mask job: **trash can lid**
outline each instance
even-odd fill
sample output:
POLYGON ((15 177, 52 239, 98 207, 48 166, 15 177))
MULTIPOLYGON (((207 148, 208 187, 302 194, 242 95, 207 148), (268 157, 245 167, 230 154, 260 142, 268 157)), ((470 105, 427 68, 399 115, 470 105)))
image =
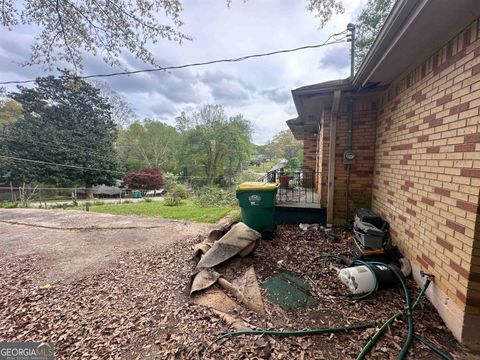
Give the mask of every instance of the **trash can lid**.
POLYGON ((274 183, 256 182, 245 182, 237 186, 237 190, 273 190, 277 188, 279 184, 274 183))

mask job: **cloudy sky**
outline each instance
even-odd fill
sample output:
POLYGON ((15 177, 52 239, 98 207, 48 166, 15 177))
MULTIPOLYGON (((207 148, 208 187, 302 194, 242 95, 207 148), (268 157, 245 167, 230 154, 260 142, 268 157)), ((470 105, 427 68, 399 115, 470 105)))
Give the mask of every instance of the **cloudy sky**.
MULTIPOLYGON (((206 104, 222 104, 230 115, 241 113, 254 124, 254 143, 263 144, 276 132, 287 128, 285 120, 297 116, 289 90, 301 86, 349 76, 349 45, 345 43, 318 49, 314 49, 233 63, 155 73, 116 77, 107 79, 109 86, 127 99, 140 119, 148 116, 174 125, 175 117, 182 111, 191 112, 206 104)), ((185 24, 182 28, 183 32, 193 37, 193 41, 189 41, 179 44, 162 41, 150 47, 158 62, 163 66, 205 61, 223 58, 232 58, 257 53, 323 43, 332 33, 343 31, 348 23, 356 17, 366 0, 344 0, 347 8, 345 14, 335 16, 323 29, 319 29, 319 20, 306 10, 306 0, 235 0, 229 8, 224 0, 185 0, 182 18, 185 24)), ((23 67, 18 64, 27 59, 36 29, 22 26, 13 28, 12 32, 0 28, 0 81, 22 80, 46 74, 41 67, 23 67)), ((87 55, 83 74, 104 73, 116 71, 100 60, 87 55)), ((131 69, 150 68, 126 53, 121 60, 131 69)))

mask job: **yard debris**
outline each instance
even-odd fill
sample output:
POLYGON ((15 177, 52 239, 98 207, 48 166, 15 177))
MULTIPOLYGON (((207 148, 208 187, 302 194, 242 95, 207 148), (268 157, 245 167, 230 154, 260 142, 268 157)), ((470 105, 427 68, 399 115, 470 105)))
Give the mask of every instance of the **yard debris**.
POLYGON ((265 314, 263 304, 254 269, 250 267, 243 276, 236 280, 232 283, 223 278, 220 274, 210 269, 206 269, 202 270, 195 275, 191 286, 190 295, 192 294, 206 289, 217 283, 225 290, 229 292, 238 302, 244 305, 249 309, 261 315, 265 314))
POLYGON ((309 230, 313 230, 317 231, 319 227, 319 225, 317 224, 306 224, 300 223, 299 226, 300 229, 305 232, 309 230))
POLYGON ((195 304, 204 306, 224 313, 233 314, 237 313, 240 306, 239 305, 221 290, 217 288, 211 288, 204 292, 197 294, 192 298, 192 302, 195 304))
MULTIPOLYGON (((261 286, 268 292, 267 299, 273 303, 278 305, 285 310, 296 310, 300 308, 314 307, 319 302, 310 294, 311 287, 301 279, 287 272, 284 272, 272 277, 261 286)), ((313 281, 310 277, 309 281, 313 281)))
POLYGON ((261 316, 265 316, 265 311, 261 293, 254 267, 250 266, 244 274, 243 276, 232 281, 232 283, 243 295, 247 301, 250 309, 254 311, 261 316))
POLYGON ((341 237, 330 230, 325 232, 325 237, 329 240, 335 242, 339 242, 341 241, 341 237))
POLYGON ((241 319, 237 315, 240 306, 222 291, 218 289, 211 289, 203 293, 196 295, 192 300, 194 304, 204 306, 211 309, 213 313, 217 315, 228 325, 237 330, 251 329, 251 325, 241 319))
MULTIPOLYGON (((316 306, 287 313, 269 301, 264 301, 265 318, 239 305, 215 285, 210 289, 189 298, 183 284, 194 266, 189 249, 194 245, 195 239, 180 242, 168 248, 146 250, 128 251, 95 273, 87 275, 72 282, 62 280, 54 283, 55 291, 41 291, 43 265, 37 257, 5 257, 0 260, 0 288, 9 295, 0 297, 0 341, 53 341, 57 358, 197 359, 201 357, 206 346, 218 336, 243 326, 255 329, 277 329, 285 330, 339 326, 376 320, 383 322, 397 311, 403 309, 402 292, 397 288, 387 289, 364 301, 354 301, 336 277, 336 272, 311 259, 322 253, 340 254, 352 258, 351 243, 347 241, 336 243, 326 240, 324 232, 312 230, 304 233, 295 225, 278 226, 274 241, 260 243, 252 255, 244 258, 234 257, 214 268, 227 279, 240 278, 254 263, 256 275, 261 284, 281 272, 288 272, 301 279, 306 274, 318 284, 311 289, 311 295, 319 302, 316 306), (221 311, 207 305, 198 307, 199 298, 208 295, 211 291, 219 293, 217 304, 228 298, 232 303, 221 311)), ((259 358, 282 359, 354 359, 375 331, 358 332, 311 336, 272 338, 268 345, 254 337, 235 337, 224 343, 213 345, 204 359, 250 359, 259 358)), ((415 310, 415 331, 459 359, 466 359, 463 347, 456 342, 441 320, 435 308, 424 298, 415 310)), ((370 354, 368 359, 380 360, 394 358, 398 351, 395 344, 400 344, 406 333, 406 326, 401 326, 404 320, 399 319, 400 325, 392 327, 387 337, 381 338, 370 354)), ((409 351, 409 359, 432 360, 432 354, 426 347, 416 342, 409 351)), ((407 282, 411 294, 415 296, 418 290, 412 279, 407 282)))
POLYGON ((191 276, 192 282, 190 286, 190 296, 197 292, 207 289, 217 282, 217 281, 222 275, 212 270, 207 269, 203 269, 195 273, 191 276))
POLYGON ((232 226, 229 231, 218 240, 214 242, 210 249, 201 257, 197 265, 197 268, 211 268, 220 264, 236 255, 242 256, 246 256, 252 252, 261 236, 258 232, 250 228, 245 224, 240 222, 232 226))
POLYGON ((250 325, 244 321, 235 316, 233 316, 227 313, 216 310, 212 310, 215 314, 219 316, 224 322, 232 327, 237 330, 247 330, 251 329, 251 325, 250 325))

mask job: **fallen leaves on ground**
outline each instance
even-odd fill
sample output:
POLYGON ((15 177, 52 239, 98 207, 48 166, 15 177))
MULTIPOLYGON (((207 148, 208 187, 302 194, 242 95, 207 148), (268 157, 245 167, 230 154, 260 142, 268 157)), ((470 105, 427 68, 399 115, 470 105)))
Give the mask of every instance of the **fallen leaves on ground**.
MULTIPOLYGON (((2 296, 0 300, 0 341, 52 341, 58 358, 112 359, 116 358, 143 359, 354 359, 374 333, 374 329, 341 334, 294 337, 237 336, 211 344, 216 337, 232 330, 215 314, 206 308, 190 303, 186 287, 194 263, 191 259, 191 247, 199 239, 192 239, 166 250, 130 251, 101 271, 72 282, 59 282, 46 285, 42 282, 41 259, 37 256, 3 258, 0 262, 2 296)), ((310 283, 320 305, 313 308, 287 313, 265 300, 267 316, 263 319, 240 307, 237 316, 255 328, 287 330, 343 326, 374 321, 379 325, 393 314, 404 308, 401 289, 381 290, 365 301, 354 301, 337 279, 336 272, 313 258, 323 253, 351 255, 349 242, 343 240, 337 244, 327 240, 321 231, 313 230, 303 232, 296 226, 279 226, 274 240, 261 242, 253 255, 242 259, 236 258, 216 268, 230 281, 239 276, 253 263, 260 282, 277 273, 288 271, 310 283)), ((442 348, 456 354, 462 354, 463 350, 446 328, 433 306, 427 300, 423 300, 415 312, 415 330, 442 348)), ((395 359, 406 334, 406 323, 400 319, 382 337, 370 354, 371 359, 395 359)), ((424 346, 414 341, 410 351, 410 359, 431 359, 436 357, 424 346)), ((416 295, 419 289, 409 280, 411 296, 416 295)))

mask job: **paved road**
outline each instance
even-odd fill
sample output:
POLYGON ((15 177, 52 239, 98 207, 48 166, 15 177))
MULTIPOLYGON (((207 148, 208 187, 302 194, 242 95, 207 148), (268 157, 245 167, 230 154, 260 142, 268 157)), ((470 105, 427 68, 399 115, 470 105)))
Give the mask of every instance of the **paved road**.
POLYGON ((214 225, 128 215, 111 215, 69 210, 9 209, 0 209, 0 261, 8 261, 13 258, 31 259, 32 265, 43 275, 39 282, 53 282, 63 279, 68 280, 77 278, 106 266, 126 250, 166 248, 188 238, 207 233, 214 225))

